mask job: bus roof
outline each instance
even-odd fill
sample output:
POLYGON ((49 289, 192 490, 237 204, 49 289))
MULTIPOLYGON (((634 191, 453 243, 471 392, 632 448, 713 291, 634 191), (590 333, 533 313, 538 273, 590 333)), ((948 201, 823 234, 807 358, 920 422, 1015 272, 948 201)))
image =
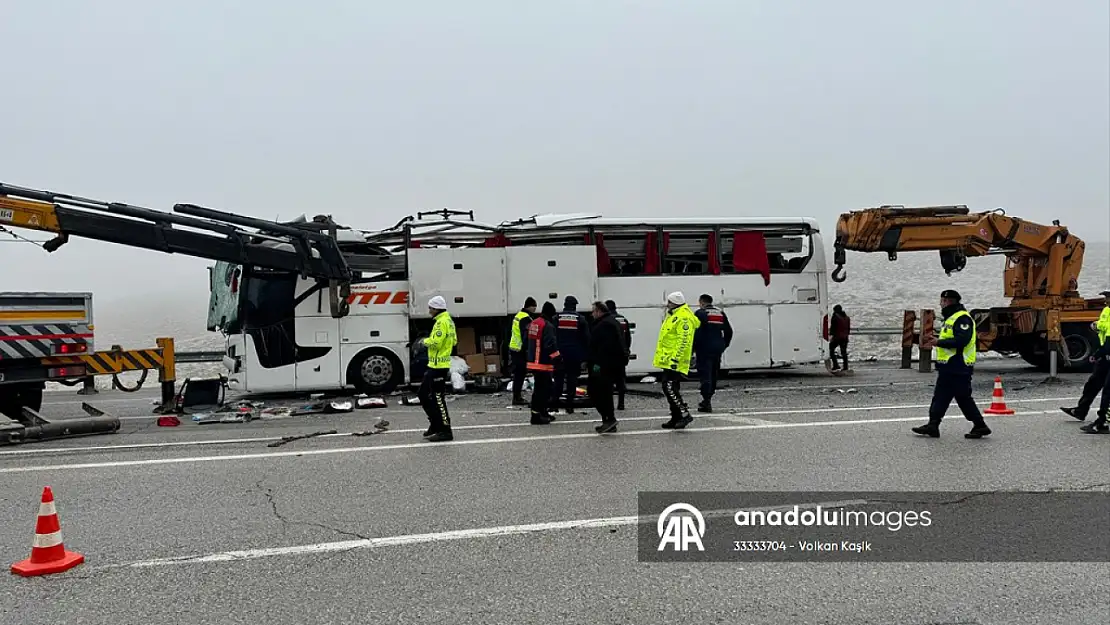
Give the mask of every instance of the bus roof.
POLYGON ((638 225, 651 226, 693 226, 704 225, 708 227, 720 226, 724 227, 733 226, 748 228, 760 226, 775 227, 790 227, 805 226, 815 231, 819 231, 818 221, 811 217, 792 218, 772 217, 701 217, 649 218, 604 217, 596 214, 580 213, 570 213, 566 214, 550 214, 538 215, 528 221, 534 221, 535 227, 568 226, 634 226, 638 225))

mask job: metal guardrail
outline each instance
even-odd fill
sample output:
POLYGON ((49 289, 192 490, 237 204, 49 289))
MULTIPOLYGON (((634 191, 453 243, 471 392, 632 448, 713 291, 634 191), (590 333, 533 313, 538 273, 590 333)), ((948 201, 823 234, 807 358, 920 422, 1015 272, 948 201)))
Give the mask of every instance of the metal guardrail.
MULTIPOLYGON (((221 361, 226 352, 220 350, 213 350, 209 351, 180 351, 176 352, 176 361, 179 363, 192 363, 215 362, 221 361)), ((863 327, 851 329, 852 335, 869 336, 892 336, 902 334, 902 328, 894 327, 863 327)))
POLYGON ((217 350, 213 351, 178 351, 176 354, 176 361, 179 363, 189 363, 216 362, 222 360, 225 354, 224 350, 217 350))

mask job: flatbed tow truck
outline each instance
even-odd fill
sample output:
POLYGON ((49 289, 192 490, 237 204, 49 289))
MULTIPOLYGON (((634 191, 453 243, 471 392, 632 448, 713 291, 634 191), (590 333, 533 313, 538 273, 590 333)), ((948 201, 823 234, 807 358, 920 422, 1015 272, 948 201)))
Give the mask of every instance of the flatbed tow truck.
MULTIPOLYGON (((311 221, 280 223, 241 216, 188 204, 175 205, 173 213, 4 184, 0 182, 0 233, 13 233, 11 227, 50 233, 56 236, 41 245, 46 252, 55 252, 73 236, 151 250, 274 270, 291 271, 322 282, 329 294, 331 314, 339 318, 349 313, 348 297, 355 264, 374 263, 376 259, 343 252, 336 241, 339 227, 328 216, 317 216, 311 221)), ((159 339, 158 349, 95 351, 91 293, 0 293, 0 445, 116 432, 120 425, 119 419, 84 402, 85 417, 49 419, 39 413, 46 382, 74 383, 91 375, 115 374, 129 370, 159 369, 164 406, 173 402, 175 380, 172 339, 159 339)))

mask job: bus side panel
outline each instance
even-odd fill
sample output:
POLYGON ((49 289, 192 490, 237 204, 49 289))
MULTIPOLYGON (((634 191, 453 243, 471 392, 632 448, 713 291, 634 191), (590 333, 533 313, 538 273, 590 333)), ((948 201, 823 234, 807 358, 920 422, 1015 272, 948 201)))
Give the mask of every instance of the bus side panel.
POLYGON ((761 304, 722 306, 729 320, 734 332, 732 343, 722 356, 721 369, 732 369, 765 368, 771 365, 770 315, 768 307, 761 304))
POLYGON ((813 304, 785 304, 771 307, 770 322, 771 357, 775 366, 819 362, 824 360, 823 352, 822 321, 824 313, 821 307, 813 304))

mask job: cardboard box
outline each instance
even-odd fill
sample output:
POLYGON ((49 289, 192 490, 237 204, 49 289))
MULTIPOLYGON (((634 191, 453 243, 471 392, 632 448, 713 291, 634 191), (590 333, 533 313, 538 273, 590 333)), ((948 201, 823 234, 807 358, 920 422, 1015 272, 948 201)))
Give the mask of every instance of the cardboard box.
POLYGON ((456 347, 458 355, 464 357, 480 353, 477 348, 477 344, 473 328, 456 328, 457 339, 457 343, 456 347))
POLYGON ((501 359, 500 355, 484 355, 484 373, 492 375, 500 375, 501 371, 501 359))
POLYGON ((498 342, 496 336, 490 335, 485 335, 480 338, 480 345, 482 353, 486 355, 499 355, 500 353, 498 342))
POLYGON ((477 355, 472 354, 464 357, 469 368, 468 374, 472 376, 484 374, 486 369, 484 356, 479 354, 477 355))

